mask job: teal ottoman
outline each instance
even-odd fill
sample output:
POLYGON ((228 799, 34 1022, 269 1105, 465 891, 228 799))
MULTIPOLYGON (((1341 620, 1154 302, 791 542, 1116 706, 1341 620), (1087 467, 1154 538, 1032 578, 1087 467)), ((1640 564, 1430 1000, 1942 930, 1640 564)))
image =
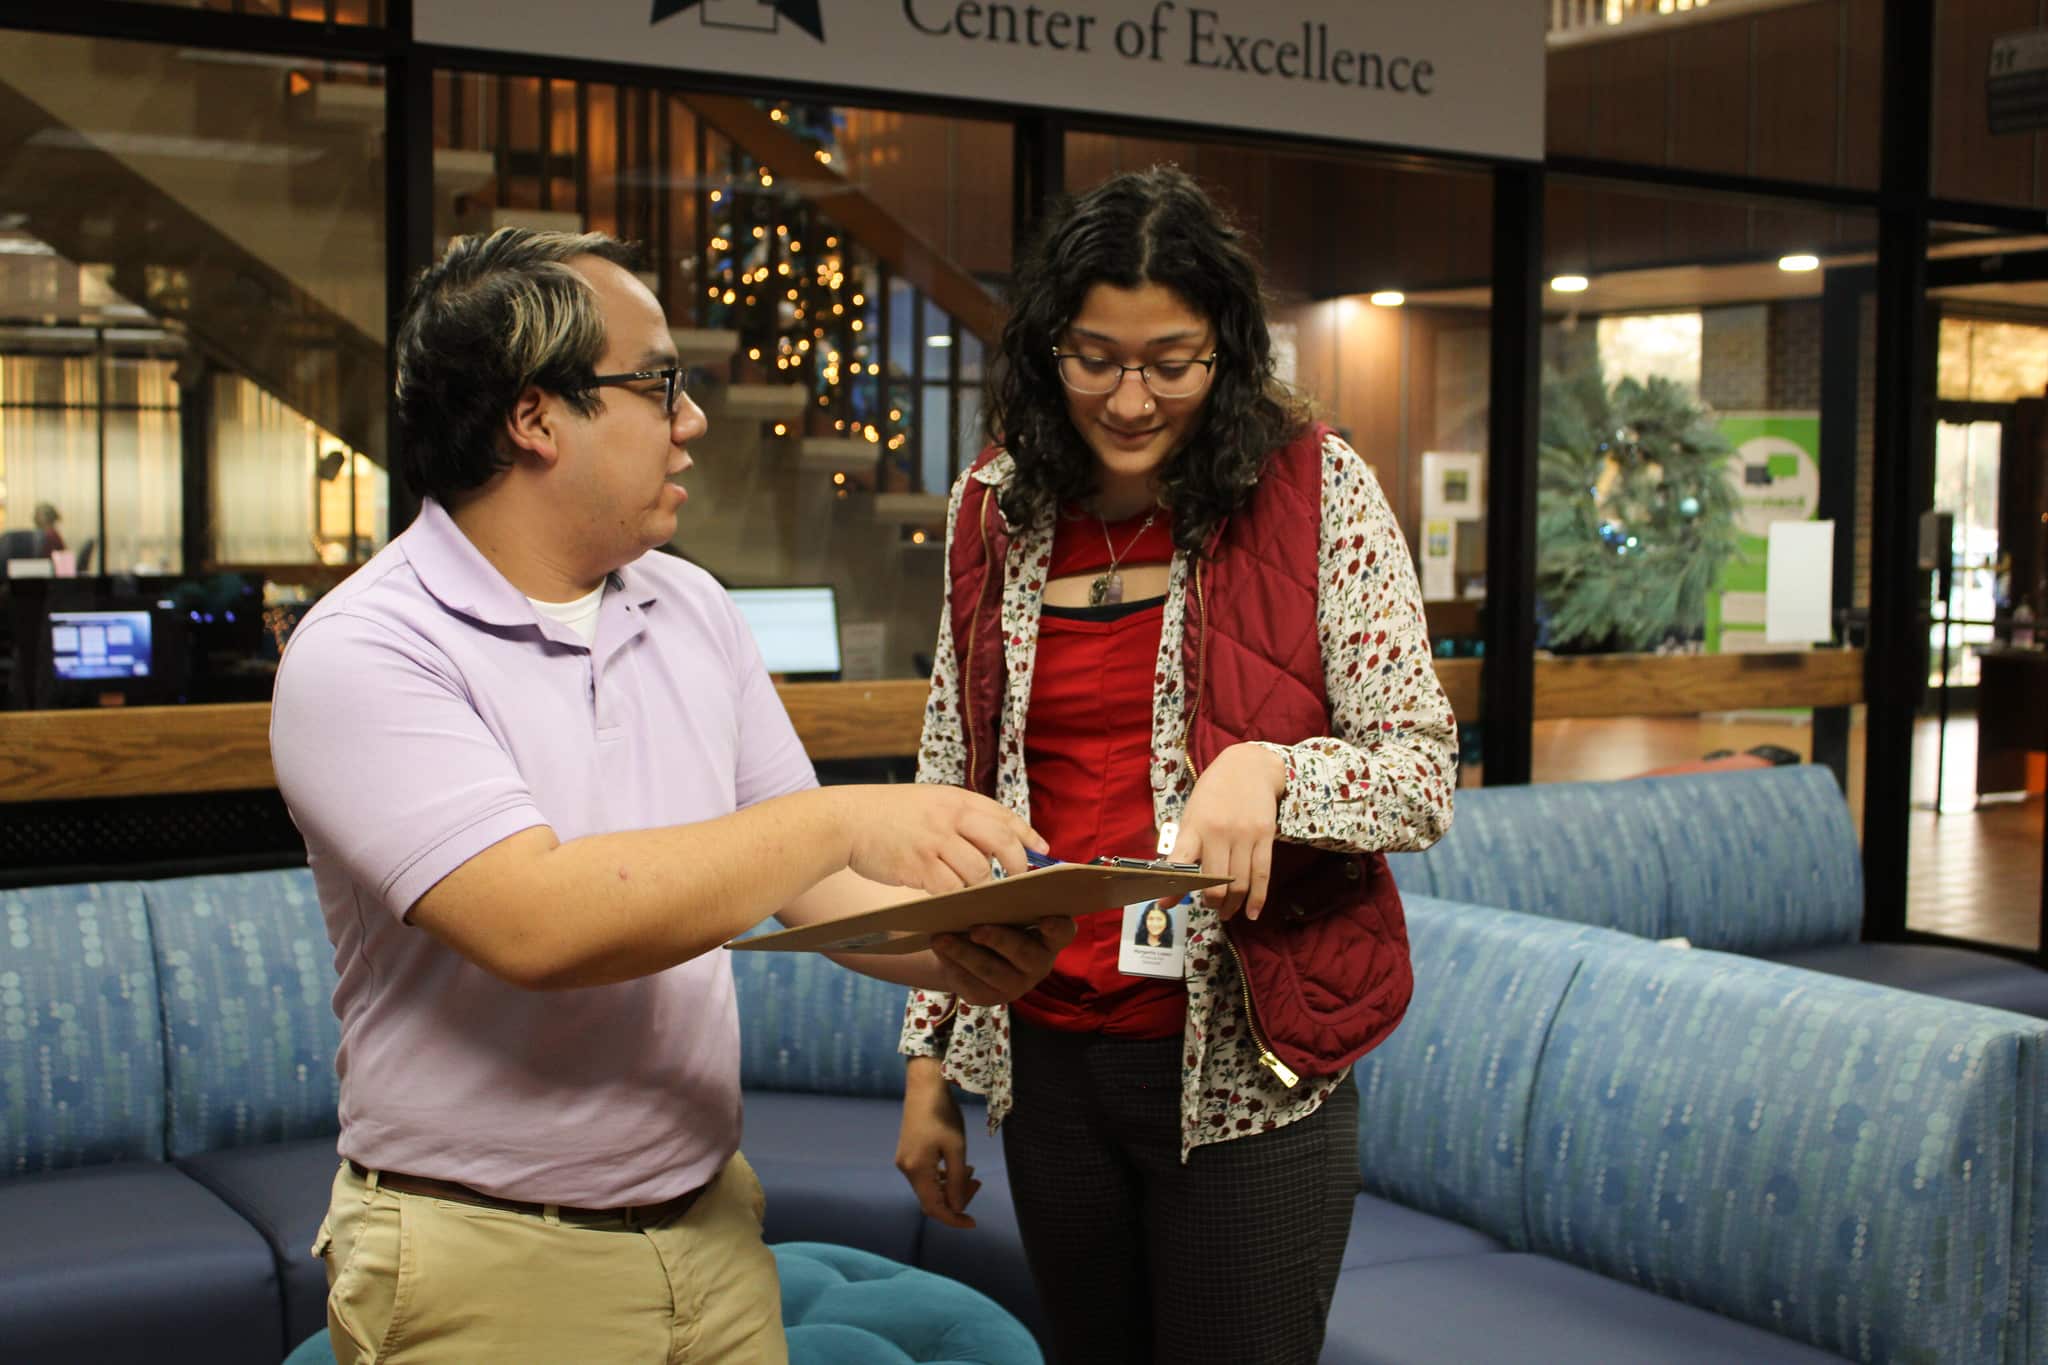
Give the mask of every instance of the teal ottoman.
MULTIPOLYGON (((779 1273, 791 1365, 1041 1365, 1044 1358, 1029 1332, 995 1301, 955 1281, 852 1248, 818 1243, 786 1243, 773 1246, 779 1273)), ((284 1365, 334 1365, 334 1357, 324 1329, 292 1350, 284 1365)))

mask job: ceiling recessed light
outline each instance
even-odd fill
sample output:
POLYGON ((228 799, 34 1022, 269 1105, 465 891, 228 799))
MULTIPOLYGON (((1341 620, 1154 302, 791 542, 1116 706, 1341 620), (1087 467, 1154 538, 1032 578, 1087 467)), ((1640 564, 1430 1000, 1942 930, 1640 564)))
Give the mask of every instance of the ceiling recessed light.
POLYGON ((1550 288, 1557 292, 1573 293, 1585 291, 1589 286, 1589 279, 1581 275, 1562 275, 1551 279, 1550 288))
POLYGON ((1818 257, 1812 254, 1798 253, 1781 257, 1777 263, 1780 270, 1790 272, 1806 272, 1816 270, 1820 264, 1818 257))
POLYGON ((1370 302, 1376 306, 1387 307, 1399 307, 1405 303, 1405 295, 1399 290, 1381 290, 1370 295, 1370 302))

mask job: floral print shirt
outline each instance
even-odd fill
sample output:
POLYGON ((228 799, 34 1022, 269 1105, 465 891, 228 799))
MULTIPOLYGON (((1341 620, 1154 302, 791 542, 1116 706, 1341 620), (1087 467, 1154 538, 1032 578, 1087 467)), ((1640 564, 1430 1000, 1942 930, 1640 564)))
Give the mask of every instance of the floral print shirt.
MULTIPOLYGON (((1404 538, 1368 463, 1333 434, 1324 441, 1317 614, 1333 734, 1270 748, 1288 764, 1287 786, 1278 813, 1278 838, 1345 852, 1426 849, 1449 828, 1455 783, 1456 725, 1432 666, 1420 594, 1404 538)), ((1243 1010, 1239 971, 1214 912, 1197 900, 1188 913, 1188 1002, 1181 1111, 1183 1161, 1197 1145, 1273 1129, 1313 1113, 1344 1076, 1307 1078, 1291 1089, 1261 1065, 1243 1010)), ((998 755, 996 800, 1029 820, 1029 791, 1023 756, 1041 603, 1053 532, 1049 522, 1014 535, 1004 567, 1001 616, 1008 673, 998 755)), ((964 1006, 945 993, 913 990, 909 996, 899 1048, 907 1056, 938 1056, 948 1080, 987 1097, 991 1133, 1013 1105, 1008 1009, 964 1006)), ((1179 686, 1189 564, 1184 551, 1172 559, 1155 679, 1151 782, 1156 823, 1177 819, 1193 789, 1180 749, 1185 726, 1179 686)), ((950 585, 938 637, 919 756, 918 781, 965 785, 969 766, 958 714, 958 656, 952 639, 950 585)), ((954 485, 948 516, 948 564, 968 478, 1000 489, 1014 473, 1010 456, 1001 454, 954 485)))

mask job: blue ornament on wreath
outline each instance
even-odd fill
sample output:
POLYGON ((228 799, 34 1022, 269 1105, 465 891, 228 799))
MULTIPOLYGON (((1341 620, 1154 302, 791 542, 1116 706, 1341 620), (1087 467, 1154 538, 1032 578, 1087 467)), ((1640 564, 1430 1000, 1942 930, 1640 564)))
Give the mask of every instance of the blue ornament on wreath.
POLYGON ((1701 508, 1700 501, 1697 497, 1689 495, 1679 501, 1678 510, 1683 517, 1690 519, 1699 515, 1701 508))

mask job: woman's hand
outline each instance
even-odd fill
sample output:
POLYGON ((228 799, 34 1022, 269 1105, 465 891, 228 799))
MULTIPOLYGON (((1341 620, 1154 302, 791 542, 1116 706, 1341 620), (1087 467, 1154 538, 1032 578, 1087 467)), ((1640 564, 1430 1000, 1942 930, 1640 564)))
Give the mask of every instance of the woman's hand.
POLYGON ((1279 800, 1286 790, 1287 766, 1271 749, 1243 742, 1225 749, 1199 777, 1183 812, 1169 861, 1200 864, 1205 875, 1231 878, 1228 886, 1211 887, 1200 893, 1225 921, 1241 909, 1255 920, 1264 906, 1271 870, 1272 848, 1277 829, 1279 800))
POLYGON ((973 1179, 973 1168, 965 1163, 966 1141, 961 1113, 934 1057, 915 1057, 908 1060, 902 1122, 894 1164, 909 1182, 925 1215, 949 1227, 973 1229, 976 1221, 964 1211, 982 1183, 973 1179))

